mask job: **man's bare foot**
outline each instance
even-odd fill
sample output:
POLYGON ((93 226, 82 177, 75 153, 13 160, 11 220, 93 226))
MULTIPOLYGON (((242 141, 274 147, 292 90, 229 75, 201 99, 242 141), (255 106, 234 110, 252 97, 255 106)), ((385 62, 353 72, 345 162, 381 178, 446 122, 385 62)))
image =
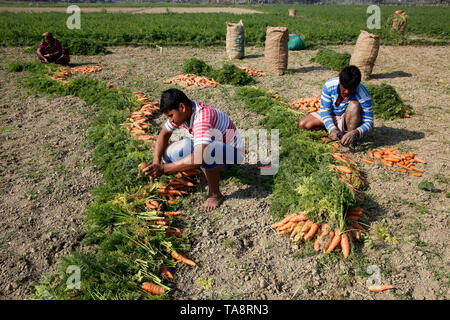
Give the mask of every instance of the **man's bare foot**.
POLYGON ((220 193, 216 194, 208 195, 208 197, 204 203, 201 207, 201 210, 205 212, 208 212, 213 210, 217 208, 223 201, 223 195, 220 193))

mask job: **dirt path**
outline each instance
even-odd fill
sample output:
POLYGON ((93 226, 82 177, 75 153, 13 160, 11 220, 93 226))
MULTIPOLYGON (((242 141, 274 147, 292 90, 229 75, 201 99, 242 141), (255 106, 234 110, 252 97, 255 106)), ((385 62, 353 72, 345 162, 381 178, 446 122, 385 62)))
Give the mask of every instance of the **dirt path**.
MULTIPOLYGON (((450 89, 448 84, 449 72, 450 56, 448 47, 384 47, 380 49, 371 84, 385 82, 394 86, 405 101, 412 106, 416 114, 412 118, 389 121, 375 120, 376 128, 359 147, 355 158, 360 159, 368 147, 394 146, 413 151, 426 160, 425 172, 422 178, 400 175, 382 167, 362 164, 369 184, 367 192, 372 206, 368 212, 373 242, 357 245, 356 255, 345 261, 328 256, 312 254, 307 244, 294 244, 285 237, 280 237, 267 227, 273 222, 269 213, 270 195, 259 183, 255 168, 247 167, 235 172, 235 176, 222 181, 222 190, 226 198, 220 208, 206 215, 197 210, 205 195, 199 192, 187 199, 182 226, 193 233, 191 250, 187 255, 199 263, 197 268, 182 267, 175 274, 174 299, 446 299, 450 298, 449 237, 449 159, 450 143, 448 135, 450 89), (369 278, 366 268, 372 265, 380 270, 381 282, 396 285, 396 290, 376 294, 368 292, 366 282, 369 278), (439 191, 431 193, 417 188, 420 181, 432 181, 439 191)), ((101 57, 73 57, 73 63, 99 63, 104 70, 91 76, 121 87, 143 90, 150 98, 158 99, 162 90, 169 88, 163 81, 180 73, 185 59, 195 56, 216 68, 229 61, 223 48, 163 48, 162 55, 157 48, 110 48, 113 54, 101 57)), ((290 52, 287 75, 280 77, 270 75, 258 79, 258 86, 276 91, 287 101, 319 94, 324 82, 336 73, 308 61, 316 51, 290 52)), ((227 85, 216 88, 189 88, 184 91, 192 98, 203 101, 228 113, 239 129, 258 128, 259 116, 242 110, 240 102, 233 101, 235 88, 227 85)), ((245 59, 232 63, 255 68, 264 67, 263 48, 247 47, 245 59)), ((338 51, 352 52, 352 46, 331 47, 338 51)), ((11 49, 6 49, 6 56, 13 57, 11 49)))
MULTIPOLYGON (((87 7, 81 7, 81 12, 91 13, 90 12, 125 13, 145 13, 149 14, 173 12, 174 13, 221 13, 244 14, 262 14, 263 12, 256 10, 242 8, 226 7, 160 7, 148 8, 126 7, 107 7, 103 8, 87 7)), ((17 12, 66 12, 67 8, 65 7, 0 7, 0 11, 17 12)))
POLYGON ((54 98, 29 96, 25 89, 17 88, 14 76, 1 69, 0 74, 0 204, 1 219, 0 224, 0 299, 25 299, 31 292, 31 284, 40 280, 43 272, 55 272, 55 265, 59 258, 79 246, 84 236, 84 211, 87 203, 91 200, 89 191, 101 181, 101 175, 90 165, 89 152, 84 146, 86 129, 88 122, 85 113, 91 113, 92 107, 87 107, 83 101, 74 97, 64 97, 54 98))

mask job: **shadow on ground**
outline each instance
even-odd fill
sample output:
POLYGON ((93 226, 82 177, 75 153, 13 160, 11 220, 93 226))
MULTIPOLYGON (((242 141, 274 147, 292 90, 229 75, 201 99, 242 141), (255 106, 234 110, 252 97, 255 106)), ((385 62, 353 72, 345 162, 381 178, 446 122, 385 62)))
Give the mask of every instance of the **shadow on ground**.
POLYGON ((424 138, 425 134, 422 132, 381 126, 382 127, 375 127, 373 131, 369 133, 366 137, 364 137, 358 149, 361 151, 365 151, 371 149, 383 147, 397 144, 403 141, 416 140, 424 138))
POLYGON ((412 77, 412 74, 401 71, 393 71, 395 72, 386 73, 372 74, 370 78, 373 79, 389 79, 405 77, 412 77))
POLYGON ((289 69, 286 71, 293 73, 306 73, 310 72, 315 71, 332 70, 330 68, 318 66, 311 66, 307 67, 303 67, 295 69, 289 69))

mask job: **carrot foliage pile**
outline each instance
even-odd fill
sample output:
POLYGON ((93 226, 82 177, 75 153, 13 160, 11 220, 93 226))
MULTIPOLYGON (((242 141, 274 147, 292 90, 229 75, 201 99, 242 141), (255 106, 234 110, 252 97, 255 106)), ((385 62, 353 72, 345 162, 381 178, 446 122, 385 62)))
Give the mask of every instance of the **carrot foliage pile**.
MULTIPOLYGON (((167 272, 175 267, 177 261, 173 256, 181 259, 180 253, 188 249, 186 238, 175 226, 178 217, 169 215, 179 207, 179 200, 170 205, 159 191, 159 187, 165 187, 165 181, 161 179, 159 183, 152 183, 140 173, 139 166, 141 162, 153 158, 147 142, 134 138, 127 130, 125 124, 133 111, 139 110, 141 104, 130 90, 108 88, 106 83, 83 76, 74 77, 68 84, 51 79, 53 70, 41 64, 17 63, 9 67, 10 71, 30 71, 21 75, 21 84, 36 93, 77 96, 92 106, 92 114, 87 115, 93 119, 88 131, 88 143, 92 149, 92 161, 95 166, 102 171, 104 183, 92 191, 94 200, 88 207, 86 212, 87 230, 81 245, 89 250, 76 251, 62 258, 58 264, 58 271, 56 275, 46 274, 36 286, 32 297, 38 299, 157 299, 166 298, 171 286, 171 280, 167 272), (67 283, 72 273, 67 271, 69 266, 80 267, 81 283, 80 287, 67 288, 67 283), (142 283, 151 283, 152 290, 142 283)), ((149 132, 155 134, 157 129, 151 127, 149 132)))

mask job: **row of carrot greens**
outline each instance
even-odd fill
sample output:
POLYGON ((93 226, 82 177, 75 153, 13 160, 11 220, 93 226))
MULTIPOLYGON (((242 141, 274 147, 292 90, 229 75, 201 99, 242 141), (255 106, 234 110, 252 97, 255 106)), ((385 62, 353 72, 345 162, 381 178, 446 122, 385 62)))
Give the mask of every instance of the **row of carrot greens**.
POLYGON ((139 164, 147 159, 152 159, 152 154, 145 142, 137 140, 131 136, 124 125, 131 113, 140 105, 129 89, 110 89, 106 83, 83 76, 76 77, 66 84, 53 80, 50 76, 58 70, 56 66, 37 63, 15 62, 8 67, 9 72, 24 72, 19 77, 20 83, 34 93, 63 96, 72 95, 82 99, 93 108, 91 116, 93 120, 87 133, 88 145, 92 150, 92 162, 103 174, 103 183, 92 190, 93 202, 87 206, 86 214, 86 235, 82 243, 87 248, 86 252, 75 251, 59 260, 57 274, 45 274, 35 288, 32 299, 166 299, 171 288, 171 280, 162 274, 161 270, 173 270, 176 264, 170 253, 178 251, 183 252, 189 249, 188 239, 167 234, 164 227, 150 223, 161 219, 175 221, 178 217, 161 217, 156 210, 147 210, 145 204, 148 200, 158 200, 162 210, 172 211, 180 207, 179 202, 169 206, 157 192, 158 184, 152 184, 139 173, 139 164), (165 289, 163 295, 151 295, 140 288, 143 282, 154 283, 165 289), (79 286, 72 281, 73 270, 69 266, 80 267, 81 281, 79 286))

